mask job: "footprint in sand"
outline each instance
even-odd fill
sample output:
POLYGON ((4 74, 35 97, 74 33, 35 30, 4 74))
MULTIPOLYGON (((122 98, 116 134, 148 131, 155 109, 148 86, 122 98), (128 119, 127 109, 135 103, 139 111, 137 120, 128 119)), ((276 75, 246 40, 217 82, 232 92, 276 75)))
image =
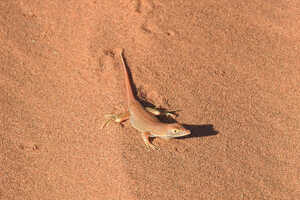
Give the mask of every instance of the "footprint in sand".
POLYGON ((32 142, 23 142, 19 144, 19 148, 23 151, 30 152, 38 152, 40 150, 40 146, 32 142))
MULTIPOLYGON (((149 0, 137 0, 136 3, 136 12, 140 13, 144 18, 145 19, 144 23, 140 27, 143 32, 149 34, 157 34, 169 36, 175 36, 176 34, 176 32, 172 30, 168 30, 166 31, 164 30, 154 22, 151 19, 156 15, 157 15, 156 11, 158 8, 157 4, 156 6, 153 1, 149 0)), ((163 6, 164 5, 160 5, 158 6, 163 6)))

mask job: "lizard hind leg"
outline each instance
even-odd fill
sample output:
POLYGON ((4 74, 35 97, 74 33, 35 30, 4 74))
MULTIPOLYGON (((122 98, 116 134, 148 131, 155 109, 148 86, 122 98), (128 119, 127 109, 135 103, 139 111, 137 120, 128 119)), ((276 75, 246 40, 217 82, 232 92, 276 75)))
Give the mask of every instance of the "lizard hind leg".
POLYGON ((168 116, 166 117, 170 117, 174 119, 177 117, 177 113, 176 115, 177 110, 171 111, 169 111, 157 108, 149 107, 145 107, 146 110, 152 114, 156 116, 163 115, 168 116))
POLYGON ((104 117, 107 119, 102 126, 101 129, 105 128, 105 125, 106 127, 109 123, 113 122, 121 124, 123 124, 121 123, 129 119, 129 113, 127 110, 127 112, 119 114, 106 114, 104 117))

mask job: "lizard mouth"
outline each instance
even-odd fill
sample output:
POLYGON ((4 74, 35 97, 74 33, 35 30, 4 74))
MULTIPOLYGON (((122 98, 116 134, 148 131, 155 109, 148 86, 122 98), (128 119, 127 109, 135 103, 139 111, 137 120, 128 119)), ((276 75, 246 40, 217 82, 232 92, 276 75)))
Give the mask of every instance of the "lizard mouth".
POLYGON ((189 130, 183 130, 185 131, 181 131, 175 134, 174 137, 180 137, 188 135, 192 134, 191 133, 191 131, 189 130))

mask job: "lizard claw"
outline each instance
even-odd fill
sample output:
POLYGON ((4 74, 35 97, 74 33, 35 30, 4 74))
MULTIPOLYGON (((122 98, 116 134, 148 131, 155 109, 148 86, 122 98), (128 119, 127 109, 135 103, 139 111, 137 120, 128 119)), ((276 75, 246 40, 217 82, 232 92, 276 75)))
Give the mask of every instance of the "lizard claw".
POLYGON ((101 128, 102 129, 106 127, 112 120, 113 119, 108 119, 110 120, 106 120, 105 123, 104 122, 101 128))
POLYGON ((151 148, 154 150, 160 150, 160 148, 158 146, 152 145, 151 144, 151 148))
POLYGON ((146 144, 146 149, 147 151, 151 151, 151 149, 154 150, 159 150, 161 149, 157 146, 152 144, 148 144, 147 146, 146 144))
POLYGON ((170 117, 174 119, 178 116, 177 115, 171 112, 167 112, 164 114, 168 117, 170 117))
POLYGON ((107 114, 103 116, 107 119, 103 124, 101 128, 102 129, 106 127, 110 122, 116 119, 116 115, 112 114, 107 114))
POLYGON ((174 119, 177 118, 178 114, 176 113, 182 111, 180 110, 173 110, 171 111, 165 111, 165 115, 168 117, 170 117, 174 119))

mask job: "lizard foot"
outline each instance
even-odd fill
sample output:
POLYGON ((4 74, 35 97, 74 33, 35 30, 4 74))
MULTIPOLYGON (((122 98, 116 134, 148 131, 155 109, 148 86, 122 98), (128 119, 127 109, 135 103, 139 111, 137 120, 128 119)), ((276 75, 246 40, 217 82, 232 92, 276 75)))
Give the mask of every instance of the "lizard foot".
POLYGON ((146 146, 146 150, 149 151, 152 149, 153 150, 159 150, 160 148, 158 146, 151 144, 149 140, 149 136, 151 136, 151 134, 147 132, 146 132, 142 134, 142 137, 144 142, 146 146))
POLYGON ((159 150, 161 149, 157 146, 152 144, 148 145, 146 145, 148 150, 150 150, 150 148, 153 150, 159 150))
POLYGON ((127 111, 126 113, 116 114, 107 114, 103 116, 107 119, 102 126, 101 129, 105 128, 105 126, 106 126, 113 121, 120 124, 121 125, 123 124, 121 123, 125 121, 129 118, 129 114, 127 111))

